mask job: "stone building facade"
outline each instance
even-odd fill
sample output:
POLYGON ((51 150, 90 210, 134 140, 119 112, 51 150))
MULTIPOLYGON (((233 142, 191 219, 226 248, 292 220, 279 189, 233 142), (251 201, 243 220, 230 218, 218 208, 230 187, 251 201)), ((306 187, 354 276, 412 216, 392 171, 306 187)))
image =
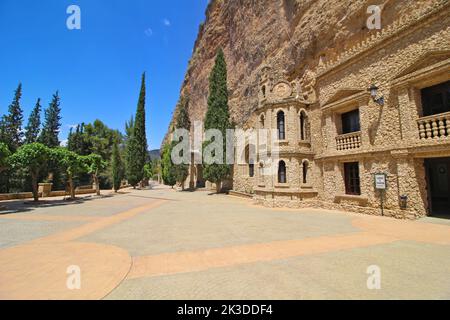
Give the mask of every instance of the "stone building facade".
POLYGON ((377 34, 363 41, 333 60, 322 57, 316 67, 307 70, 301 78, 287 81, 268 65, 260 69, 259 105, 243 128, 273 129, 278 131, 279 157, 276 172, 270 175, 264 174, 264 167, 273 165, 258 158, 260 146, 248 146, 246 151, 256 149, 256 158, 246 164, 234 165, 233 190, 251 195, 255 202, 272 207, 317 207, 348 210, 377 215, 381 214, 381 201, 384 215, 412 219, 427 215, 450 214, 450 7, 448 1, 437 1, 432 6, 385 27, 377 34), (386 188, 383 192, 375 187, 375 175, 386 177, 386 188))

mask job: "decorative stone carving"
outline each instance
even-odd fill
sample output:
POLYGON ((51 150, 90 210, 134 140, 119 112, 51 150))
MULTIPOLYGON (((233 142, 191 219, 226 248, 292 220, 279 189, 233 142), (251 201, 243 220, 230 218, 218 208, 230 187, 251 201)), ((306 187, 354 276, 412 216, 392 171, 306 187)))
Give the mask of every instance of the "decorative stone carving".
POLYGON ((315 88, 316 82, 316 73, 311 70, 308 69, 303 75, 304 76, 300 79, 300 83, 301 91, 299 95, 302 100, 304 100, 309 103, 313 103, 317 101, 317 96, 315 88))
POLYGON ((278 99, 284 99, 290 97, 292 93, 292 88, 290 84, 286 82, 280 82, 274 86, 273 93, 274 97, 278 99))

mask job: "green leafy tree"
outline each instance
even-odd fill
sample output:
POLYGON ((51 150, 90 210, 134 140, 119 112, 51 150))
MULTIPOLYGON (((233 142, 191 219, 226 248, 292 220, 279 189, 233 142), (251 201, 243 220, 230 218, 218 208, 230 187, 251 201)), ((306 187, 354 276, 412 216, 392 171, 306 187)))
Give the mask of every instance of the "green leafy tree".
POLYGON ((130 120, 125 123, 125 142, 133 136, 134 132, 134 118, 135 117, 131 116, 130 120))
POLYGON ((84 156, 92 153, 92 146, 90 141, 90 137, 84 132, 85 128, 85 124, 83 123, 76 126, 75 133, 71 128, 68 138, 67 146, 68 150, 72 151, 80 155, 84 156))
POLYGON ((144 169, 144 178, 150 180, 148 179, 152 179, 154 173, 153 172, 153 168, 151 162, 149 162, 145 164, 144 169))
POLYGON ((96 194, 99 195, 101 194, 100 191, 99 175, 100 171, 105 169, 107 166, 107 162, 103 161, 102 157, 100 155, 96 154, 91 154, 87 156, 83 156, 83 160, 87 168, 87 172, 92 175, 93 180, 95 185, 96 185, 96 194))
POLYGON ((123 166, 120 153, 119 146, 117 142, 113 143, 112 157, 111 161, 112 165, 112 178, 114 191, 116 192, 120 189, 122 178, 122 166, 123 166))
POLYGON ((91 123, 84 126, 84 147, 92 153, 98 154, 102 156, 103 160, 108 161, 111 159, 112 153, 112 148, 115 141, 119 138, 119 143, 122 139, 122 134, 117 130, 111 129, 98 119, 91 123))
MULTIPOLYGON (((78 125, 74 131, 69 132, 67 148, 72 151, 80 155, 86 156, 90 154, 97 154, 102 157, 103 161, 107 162, 111 161, 113 146, 116 140, 117 140, 119 144, 123 141, 123 136, 118 130, 114 130, 105 125, 102 121, 97 119, 92 123, 78 125)), ((101 169, 98 174, 99 183, 101 188, 112 188, 113 186, 111 166, 101 169)), ((91 178, 87 175, 81 175, 80 180, 84 181, 91 178)))
POLYGON ((173 144, 167 144, 163 147, 161 163, 162 177, 164 184, 173 187, 176 183, 176 174, 174 165, 173 165, 171 157, 172 149, 173 144))
POLYGON ((0 135, 1 141, 7 144, 9 149, 14 152, 21 146, 22 142, 23 135, 22 128, 23 116, 23 112, 20 103, 21 98, 22 94, 22 84, 19 84, 15 92, 13 100, 8 109, 8 114, 4 115, 2 118, 0 130, 0 135))
POLYGON ((24 145, 17 150, 17 152, 12 155, 9 160, 13 168, 22 168, 27 170, 31 176, 32 189, 34 201, 38 202, 38 179, 41 172, 46 166, 50 156, 50 150, 45 145, 38 143, 32 143, 24 145))
POLYGON ((151 179, 158 181, 159 184, 161 181, 161 171, 162 173, 161 164, 161 160, 159 159, 152 159, 148 164, 150 168, 149 167, 149 172, 151 172, 151 179))
POLYGON ((35 106, 32 111, 28 120, 28 123, 25 129, 25 143, 28 144, 37 142, 39 136, 41 121, 40 117, 41 115, 41 110, 40 99, 38 99, 35 106))
MULTIPOLYGON (((211 164, 205 163, 203 172, 205 179, 216 184, 216 192, 220 193, 222 181, 229 177, 231 173, 231 165, 227 164, 225 160, 226 150, 226 130, 232 128, 229 111, 228 102, 227 73, 227 69, 224 55, 222 49, 219 49, 209 80, 209 86, 208 107, 205 119, 205 130, 216 129, 222 133, 223 153, 223 157, 221 163, 213 163, 211 164)), ((205 148, 214 141, 205 141, 203 148, 205 148)))
POLYGON ((60 113, 61 113, 59 92, 57 91, 53 96, 53 98, 49 106, 45 111, 45 119, 43 127, 39 138, 39 142, 51 148, 59 147, 60 143, 58 135, 60 130, 61 124, 61 118, 60 113))
POLYGON ((5 143, 0 142, 0 173, 8 168, 8 158, 11 154, 8 147, 5 143))
POLYGON ((70 197, 73 201, 75 198, 75 188, 73 179, 76 175, 87 171, 88 169, 82 157, 75 153, 63 147, 59 147, 51 149, 51 155, 55 162, 56 161, 62 170, 66 173, 67 181, 70 193, 70 197))

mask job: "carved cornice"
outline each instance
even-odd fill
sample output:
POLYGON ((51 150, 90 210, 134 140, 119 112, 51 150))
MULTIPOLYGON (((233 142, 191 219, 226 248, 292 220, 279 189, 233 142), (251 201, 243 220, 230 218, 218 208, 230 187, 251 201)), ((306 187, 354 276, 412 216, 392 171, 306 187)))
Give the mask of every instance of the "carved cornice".
POLYGON ((353 47, 345 51, 334 60, 329 61, 318 67, 317 79, 318 79, 356 59, 360 58, 374 50, 386 45, 391 41, 395 40, 400 35, 404 36, 404 33, 410 33, 421 27, 422 24, 430 20, 434 20, 438 19, 443 15, 447 15, 450 4, 450 0, 438 0, 433 5, 428 7, 423 10, 407 16, 402 17, 387 27, 361 42, 358 43, 353 47))
MULTIPOLYGON (((353 91, 348 91, 348 93, 352 95, 347 96, 343 95, 337 100, 331 98, 330 102, 325 103, 321 108, 323 112, 340 110, 352 105, 360 106, 368 103, 371 94, 367 91, 361 90, 359 92, 353 93, 353 91)), ((337 95, 339 95, 340 90, 338 90, 337 95)))

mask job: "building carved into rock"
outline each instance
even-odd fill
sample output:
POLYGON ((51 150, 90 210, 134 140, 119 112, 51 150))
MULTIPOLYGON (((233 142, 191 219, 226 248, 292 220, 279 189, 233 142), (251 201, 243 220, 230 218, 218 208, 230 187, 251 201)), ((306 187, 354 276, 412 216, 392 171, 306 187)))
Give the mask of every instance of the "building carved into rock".
POLYGON ((301 75, 283 74, 279 66, 263 65, 258 69, 258 90, 253 92, 258 102, 247 119, 239 126, 246 129, 275 129, 279 150, 275 174, 264 175, 264 167, 270 165, 258 157, 261 145, 247 145, 245 152, 246 164, 236 164, 233 171, 232 188, 235 193, 247 194, 257 203, 273 207, 315 207, 353 211, 370 214, 413 219, 427 215, 450 214, 450 1, 434 1, 409 15, 403 15, 386 27, 357 43, 337 56, 321 55, 313 68, 306 64, 301 75), (374 181, 385 177, 385 191, 374 181), (256 156, 250 156, 252 150, 256 150, 256 156))
POLYGON ((335 208, 375 214, 380 214, 380 203, 383 199, 384 214, 404 218, 413 218, 431 213, 447 213, 450 209, 450 25, 448 4, 442 4, 395 23, 375 36, 357 45, 336 60, 325 64, 316 72, 307 71, 311 84, 303 85, 282 80, 274 81, 267 66, 260 70, 260 105, 252 116, 249 127, 274 129, 278 131, 279 147, 278 172, 273 175, 262 176, 260 168, 264 163, 253 163, 238 165, 234 173, 234 190, 252 194, 256 202, 270 206, 335 208), (386 191, 377 190, 374 182, 376 174, 385 174, 387 178, 386 191), (376 90, 371 96, 370 87, 376 90))

